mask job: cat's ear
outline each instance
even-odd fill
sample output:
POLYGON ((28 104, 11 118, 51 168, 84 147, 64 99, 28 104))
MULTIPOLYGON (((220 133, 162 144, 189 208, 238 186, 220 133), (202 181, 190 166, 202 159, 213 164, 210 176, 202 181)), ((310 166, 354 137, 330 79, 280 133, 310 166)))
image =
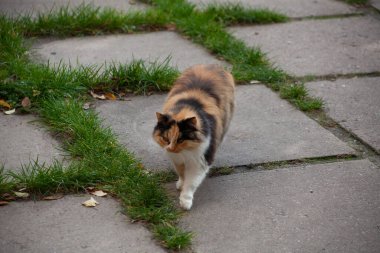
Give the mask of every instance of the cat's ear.
POLYGON ((169 118, 165 115, 158 112, 156 112, 157 121, 160 122, 167 121, 168 119, 169 118))
POLYGON ((192 118, 188 118, 184 120, 188 125, 196 126, 197 122, 197 118, 195 117, 190 117, 192 118))
POLYGON ((181 121, 181 125, 185 127, 187 129, 195 131, 197 130, 197 125, 196 127, 197 122, 197 118, 195 117, 190 117, 192 118, 188 118, 181 121))

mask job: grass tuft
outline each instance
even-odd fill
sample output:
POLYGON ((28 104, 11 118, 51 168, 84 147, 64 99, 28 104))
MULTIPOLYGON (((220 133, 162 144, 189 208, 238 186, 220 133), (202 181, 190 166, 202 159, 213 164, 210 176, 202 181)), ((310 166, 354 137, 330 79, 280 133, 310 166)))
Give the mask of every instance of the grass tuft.
POLYGON ((163 243, 167 248, 174 250, 179 250, 183 249, 187 247, 191 244, 191 240, 192 234, 187 232, 180 231, 177 227, 172 226, 169 224, 164 223, 159 225, 154 226, 154 233, 163 243))
POLYGON ((82 4, 76 8, 72 9, 65 7, 46 13, 39 13, 36 18, 30 16, 20 16, 15 20, 15 24, 20 27, 25 36, 63 36, 86 35, 97 35, 107 33, 129 33, 137 31, 163 29, 168 22, 167 16, 158 10, 154 9, 149 9, 144 12, 139 11, 133 12, 124 12, 109 8, 104 8, 94 7, 88 4, 82 4))
POLYGON ((266 9, 253 9, 244 7, 240 4, 222 4, 218 5, 210 5, 206 8, 205 13, 207 15, 212 19, 221 23, 225 25, 248 24, 265 24, 285 22, 288 20, 288 17, 282 14, 266 9))
POLYGON ((0 200, 2 199, 2 195, 9 192, 13 189, 15 184, 14 182, 10 180, 10 176, 6 173, 3 165, 0 165, 0 200))
POLYGON ((110 78, 106 82, 96 86, 97 88, 101 87, 101 89, 111 89, 116 91, 133 92, 136 94, 147 94, 153 91, 168 91, 179 74, 179 70, 170 67, 170 56, 162 62, 155 61, 147 64, 142 60, 136 60, 126 65, 112 65, 105 70, 104 76, 110 78))
POLYGON ((366 0, 343 0, 346 2, 350 4, 363 5, 369 4, 367 3, 370 1, 366 0))
POLYGON ((322 108, 323 104, 322 100, 319 98, 312 98, 308 96, 308 92, 303 84, 301 85, 291 85, 281 86, 280 89, 280 97, 288 100, 298 107, 300 110, 305 111, 318 110, 322 108))

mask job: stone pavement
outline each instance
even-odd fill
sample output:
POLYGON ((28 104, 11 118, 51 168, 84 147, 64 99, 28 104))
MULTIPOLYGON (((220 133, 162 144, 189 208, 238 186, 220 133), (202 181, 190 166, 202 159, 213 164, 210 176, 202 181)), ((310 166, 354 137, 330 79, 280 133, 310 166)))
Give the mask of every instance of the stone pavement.
POLYGON ((5 253, 38 253, 65 252, 69 253, 76 252, 95 252, 99 253, 108 252, 133 252, 137 253, 166 252, 152 240, 149 230, 140 225, 131 223, 126 216, 121 213, 121 208, 118 202, 110 198, 93 197, 100 203, 94 208, 85 208, 80 204, 89 199, 90 195, 77 196, 66 196, 62 199, 54 201, 39 201, 15 202, 1 209, 0 222, 1 226, 0 235, 0 252, 5 253))
MULTIPOLYGON (((196 232, 192 250, 199 252, 379 252, 380 248, 380 172, 379 168, 380 104, 380 14, 364 10, 363 16, 333 17, 326 19, 303 19, 282 24, 258 26, 230 27, 230 32, 251 46, 260 46, 274 64, 292 75, 300 77, 312 75, 315 81, 305 84, 312 95, 324 98, 326 114, 347 131, 375 151, 364 156, 352 146, 295 108, 263 85, 238 86, 236 112, 228 135, 216 158, 216 167, 254 165, 271 162, 284 162, 273 170, 236 170, 236 174, 207 179, 196 194, 193 209, 184 215, 180 225, 196 232), (352 154, 360 155, 357 161, 344 161, 330 158, 327 163, 324 158, 352 154), (312 165, 307 163, 294 167, 287 160, 316 158, 312 165)), ((101 204, 95 209, 86 209, 79 204, 89 196, 67 196, 62 199, 50 202, 15 202, 0 208, 0 252, 163 252, 142 225, 129 223, 127 217, 119 213, 120 205, 112 199, 97 199, 101 204)), ((75 65, 111 62, 128 62, 133 58, 151 61, 172 56, 172 63, 180 69, 199 63, 214 63, 228 65, 174 32, 157 32, 142 34, 76 38, 61 40, 53 38, 39 41, 35 46, 36 61, 69 62, 75 65)), ((120 142, 137 155, 150 170, 167 169, 170 165, 150 137, 155 118, 153 113, 160 110, 165 95, 153 95, 148 97, 131 97, 130 101, 109 101, 96 103, 96 109, 105 124, 110 126, 118 136, 120 142)), ((57 148, 57 141, 30 121, 32 116, 10 116, 0 115, 1 128, 0 158, 6 169, 19 169, 19 164, 38 157, 49 163, 50 158, 63 156, 57 148)), ((307 1, 295 0, 268 0, 260 1, 240 1, 246 6, 274 8, 293 17, 320 16, 363 12, 340 1, 328 0, 307 1)), ((11 13, 21 12, 29 1, 0 1, 0 9, 11 13)), ((191 0, 201 8, 207 1, 191 0)))
POLYGON ((17 115, 0 115, 0 134, 1 138, 0 153, 0 161, 5 168, 14 171, 19 171, 22 165, 29 164, 29 162, 38 161, 40 163, 44 163, 48 164, 52 163, 54 159, 61 160, 63 159, 64 152, 59 149, 60 145, 58 141, 53 138, 38 122, 36 117, 31 115, 15 116, 17 115))
POLYGON ((81 5, 87 5, 95 7, 108 8, 113 8, 122 11, 139 10, 143 10, 147 8, 147 6, 138 2, 134 1, 116 0, 109 0, 105 1, 101 0, 56 0, 52 1, 40 0, 0 0, 0 13, 2 13, 12 17, 16 17, 24 15, 30 15, 36 17, 40 13, 48 13, 52 11, 56 10, 62 7, 68 7, 70 10, 81 5))

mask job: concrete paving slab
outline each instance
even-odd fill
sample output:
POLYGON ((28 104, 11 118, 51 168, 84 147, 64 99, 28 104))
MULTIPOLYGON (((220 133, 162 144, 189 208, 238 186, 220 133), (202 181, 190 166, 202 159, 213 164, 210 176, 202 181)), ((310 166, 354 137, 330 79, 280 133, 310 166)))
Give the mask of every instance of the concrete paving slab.
POLYGON ((62 199, 54 201, 41 201, 13 202, 6 206, 1 207, 0 224, 1 224, 0 237, 0 251, 10 253, 46 253, 57 252, 66 253, 76 252, 80 253, 89 252, 107 252, 111 253, 132 252, 140 253, 145 252, 165 252, 152 240, 150 232, 140 224, 131 224, 126 216, 120 213, 121 209, 118 202, 110 198, 104 198, 94 197, 100 204, 94 208, 86 208, 80 204, 91 197, 87 195, 84 196, 66 196, 62 199))
POLYGON ((226 65, 212 56, 203 48, 190 42, 174 32, 162 31, 164 32, 157 32, 141 34, 125 35, 119 35, 73 38, 62 40, 56 40, 44 43, 37 43, 34 53, 38 61, 45 62, 49 61, 53 64, 66 63, 74 66, 83 65, 91 65, 95 64, 100 65, 106 63, 126 63, 136 59, 142 59, 149 62, 153 62, 157 60, 162 63, 167 57, 171 56, 171 64, 182 70, 192 65, 201 63, 226 65))
POLYGON ((340 252, 355 253, 359 252, 374 253, 378 252, 380 248, 379 232, 380 216, 380 170, 367 160, 354 161, 314 165, 280 169, 268 171, 258 171, 206 179, 196 193, 192 210, 186 213, 182 220, 182 226, 196 233, 193 245, 195 252, 225 253, 230 252, 248 253, 253 252, 303 252, 340 252))
POLYGON ((380 23, 378 20, 368 16, 355 17, 338 19, 312 20, 307 20, 274 25, 242 27, 236 27, 229 29, 233 34, 244 41, 251 46, 260 47, 263 51, 267 53, 269 59, 282 69, 291 74, 296 76, 317 75, 340 74, 380 71, 380 23))
POLYGON ((28 164, 32 161, 38 160, 39 163, 51 164, 55 159, 59 160, 63 160, 63 151, 59 149, 60 145, 37 121, 39 119, 32 115, 0 115, 0 134, 1 138, 0 145, 0 163, 4 165, 5 169, 15 171, 19 171, 22 165, 28 164))
POLYGON ((81 5, 81 4, 104 8, 112 8, 116 9, 120 11, 131 11, 142 10, 146 9, 146 5, 139 3, 135 3, 131 4, 132 1, 122 0, 108 0, 106 1, 100 0, 40 0, 0 0, 0 13, 2 13, 12 17, 16 17, 20 15, 25 15, 29 14, 35 17, 40 13, 48 13, 52 11, 56 10, 62 7, 68 7, 72 9, 81 5))
POLYGON ((380 11, 380 0, 371 0, 370 3, 373 7, 380 11))
MULTIPOLYGON (((324 129, 315 122, 293 107, 287 101, 280 99, 277 95, 263 85, 237 87, 236 100, 236 110, 230 128, 220 149, 216 154, 215 167, 255 164, 265 162, 296 159, 310 157, 316 157, 354 153, 354 151, 329 132, 324 129)), ((162 150, 153 140, 151 136, 156 121, 155 112, 161 110, 166 95, 153 95, 148 97, 131 97, 130 101, 108 102, 98 102, 96 110, 104 120, 104 124, 111 127, 118 136, 118 140, 137 156, 148 169, 165 169, 170 167, 170 163, 162 150)))
POLYGON ((355 8, 341 2, 330 0, 307 0, 309 1, 301 0, 254 0, 256 1, 248 0, 238 0, 240 1, 232 0, 189 0, 189 2, 193 3, 202 8, 203 7, 213 3, 217 4, 238 3, 242 4, 244 6, 255 8, 264 8, 276 11, 287 15, 291 17, 319 16, 326 15, 332 15, 354 13, 358 11, 355 8))
POLYGON ((368 144, 380 153, 380 77, 366 77, 364 78, 340 79, 333 81, 325 81, 311 82, 306 84, 312 96, 320 97, 324 100, 327 113, 331 117, 342 126, 368 144))

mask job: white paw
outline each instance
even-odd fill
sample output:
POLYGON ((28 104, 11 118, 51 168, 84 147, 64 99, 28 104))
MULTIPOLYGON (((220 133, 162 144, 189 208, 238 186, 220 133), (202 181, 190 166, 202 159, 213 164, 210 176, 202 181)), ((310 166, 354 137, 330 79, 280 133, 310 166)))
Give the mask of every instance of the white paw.
POLYGON ((182 196, 180 198, 180 204, 181 208, 183 208, 185 210, 190 210, 192 206, 192 202, 193 202, 192 198, 186 197, 188 198, 186 198, 182 196))
POLYGON ((176 189, 178 190, 182 190, 183 184, 183 180, 179 179, 178 180, 176 183, 176 189))

